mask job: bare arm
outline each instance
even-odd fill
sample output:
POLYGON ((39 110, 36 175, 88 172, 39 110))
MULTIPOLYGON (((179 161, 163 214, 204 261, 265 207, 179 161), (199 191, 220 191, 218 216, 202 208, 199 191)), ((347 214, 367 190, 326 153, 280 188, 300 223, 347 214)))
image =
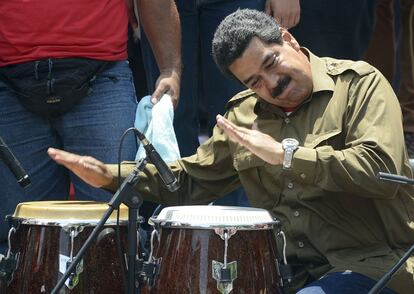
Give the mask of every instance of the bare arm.
POLYGON ((49 156, 59 164, 63 165, 70 170, 80 178, 91 186, 99 188, 103 186, 108 185, 112 182, 113 177, 111 173, 105 164, 92 157, 88 156, 83 156, 71 153, 61 150, 53 148, 49 148, 48 151, 49 156))
POLYGON ((147 36, 153 51, 160 70, 160 75, 156 83, 156 88, 152 96, 154 102, 158 101, 164 93, 171 95, 175 108, 177 106, 179 98, 179 93, 181 74, 181 34, 179 18, 176 6, 173 0, 135 0, 137 5, 143 28, 147 36))

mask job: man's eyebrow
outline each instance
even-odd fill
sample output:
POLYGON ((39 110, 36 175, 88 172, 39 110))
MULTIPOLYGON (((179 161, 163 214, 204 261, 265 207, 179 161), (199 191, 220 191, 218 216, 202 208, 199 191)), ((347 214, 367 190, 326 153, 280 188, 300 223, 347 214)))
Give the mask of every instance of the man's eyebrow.
MULTIPOLYGON (((275 53, 269 52, 265 57, 262 62, 261 67, 262 68, 266 65, 269 60, 273 58, 274 54, 275 53)), ((256 75, 253 75, 243 81, 244 84, 247 85, 249 84, 254 77, 256 75)))

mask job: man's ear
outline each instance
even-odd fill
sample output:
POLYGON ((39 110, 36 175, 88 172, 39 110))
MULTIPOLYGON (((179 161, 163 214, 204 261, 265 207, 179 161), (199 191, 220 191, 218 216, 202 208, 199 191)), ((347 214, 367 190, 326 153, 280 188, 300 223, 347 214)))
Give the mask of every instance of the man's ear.
POLYGON ((283 28, 280 28, 282 35, 283 41, 287 43, 293 48, 297 51, 301 50, 300 49, 300 45, 299 44, 293 36, 289 33, 287 29, 283 28))

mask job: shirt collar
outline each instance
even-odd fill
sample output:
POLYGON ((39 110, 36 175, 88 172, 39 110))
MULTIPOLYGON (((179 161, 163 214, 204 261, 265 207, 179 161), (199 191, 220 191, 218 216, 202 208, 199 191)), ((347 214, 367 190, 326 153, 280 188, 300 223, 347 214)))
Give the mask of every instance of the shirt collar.
POLYGON ((306 52, 309 57, 311 68, 313 83, 313 87, 312 94, 321 91, 334 91, 335 85, 333 78, 329 75, 328 70, 327 62, 323 59, 318 57, 311 52, 306 48, 302 47, 302 50, 306 52))

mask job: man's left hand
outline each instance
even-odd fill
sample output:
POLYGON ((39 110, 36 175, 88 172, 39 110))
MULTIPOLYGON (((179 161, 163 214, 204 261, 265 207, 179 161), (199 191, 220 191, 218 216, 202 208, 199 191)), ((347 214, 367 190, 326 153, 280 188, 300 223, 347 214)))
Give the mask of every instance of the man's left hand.
POLYGON ((283 161, 284 151, 281 144, 272 138, 272 137, 257 130, 240 127, 234 124, 222 116, 217 114, 217 125, 228 135, 231 140, 236 142, 244 146, 248 149, 253 153, 265 161, 271 164, 276 165, 281 165, 283 161))

